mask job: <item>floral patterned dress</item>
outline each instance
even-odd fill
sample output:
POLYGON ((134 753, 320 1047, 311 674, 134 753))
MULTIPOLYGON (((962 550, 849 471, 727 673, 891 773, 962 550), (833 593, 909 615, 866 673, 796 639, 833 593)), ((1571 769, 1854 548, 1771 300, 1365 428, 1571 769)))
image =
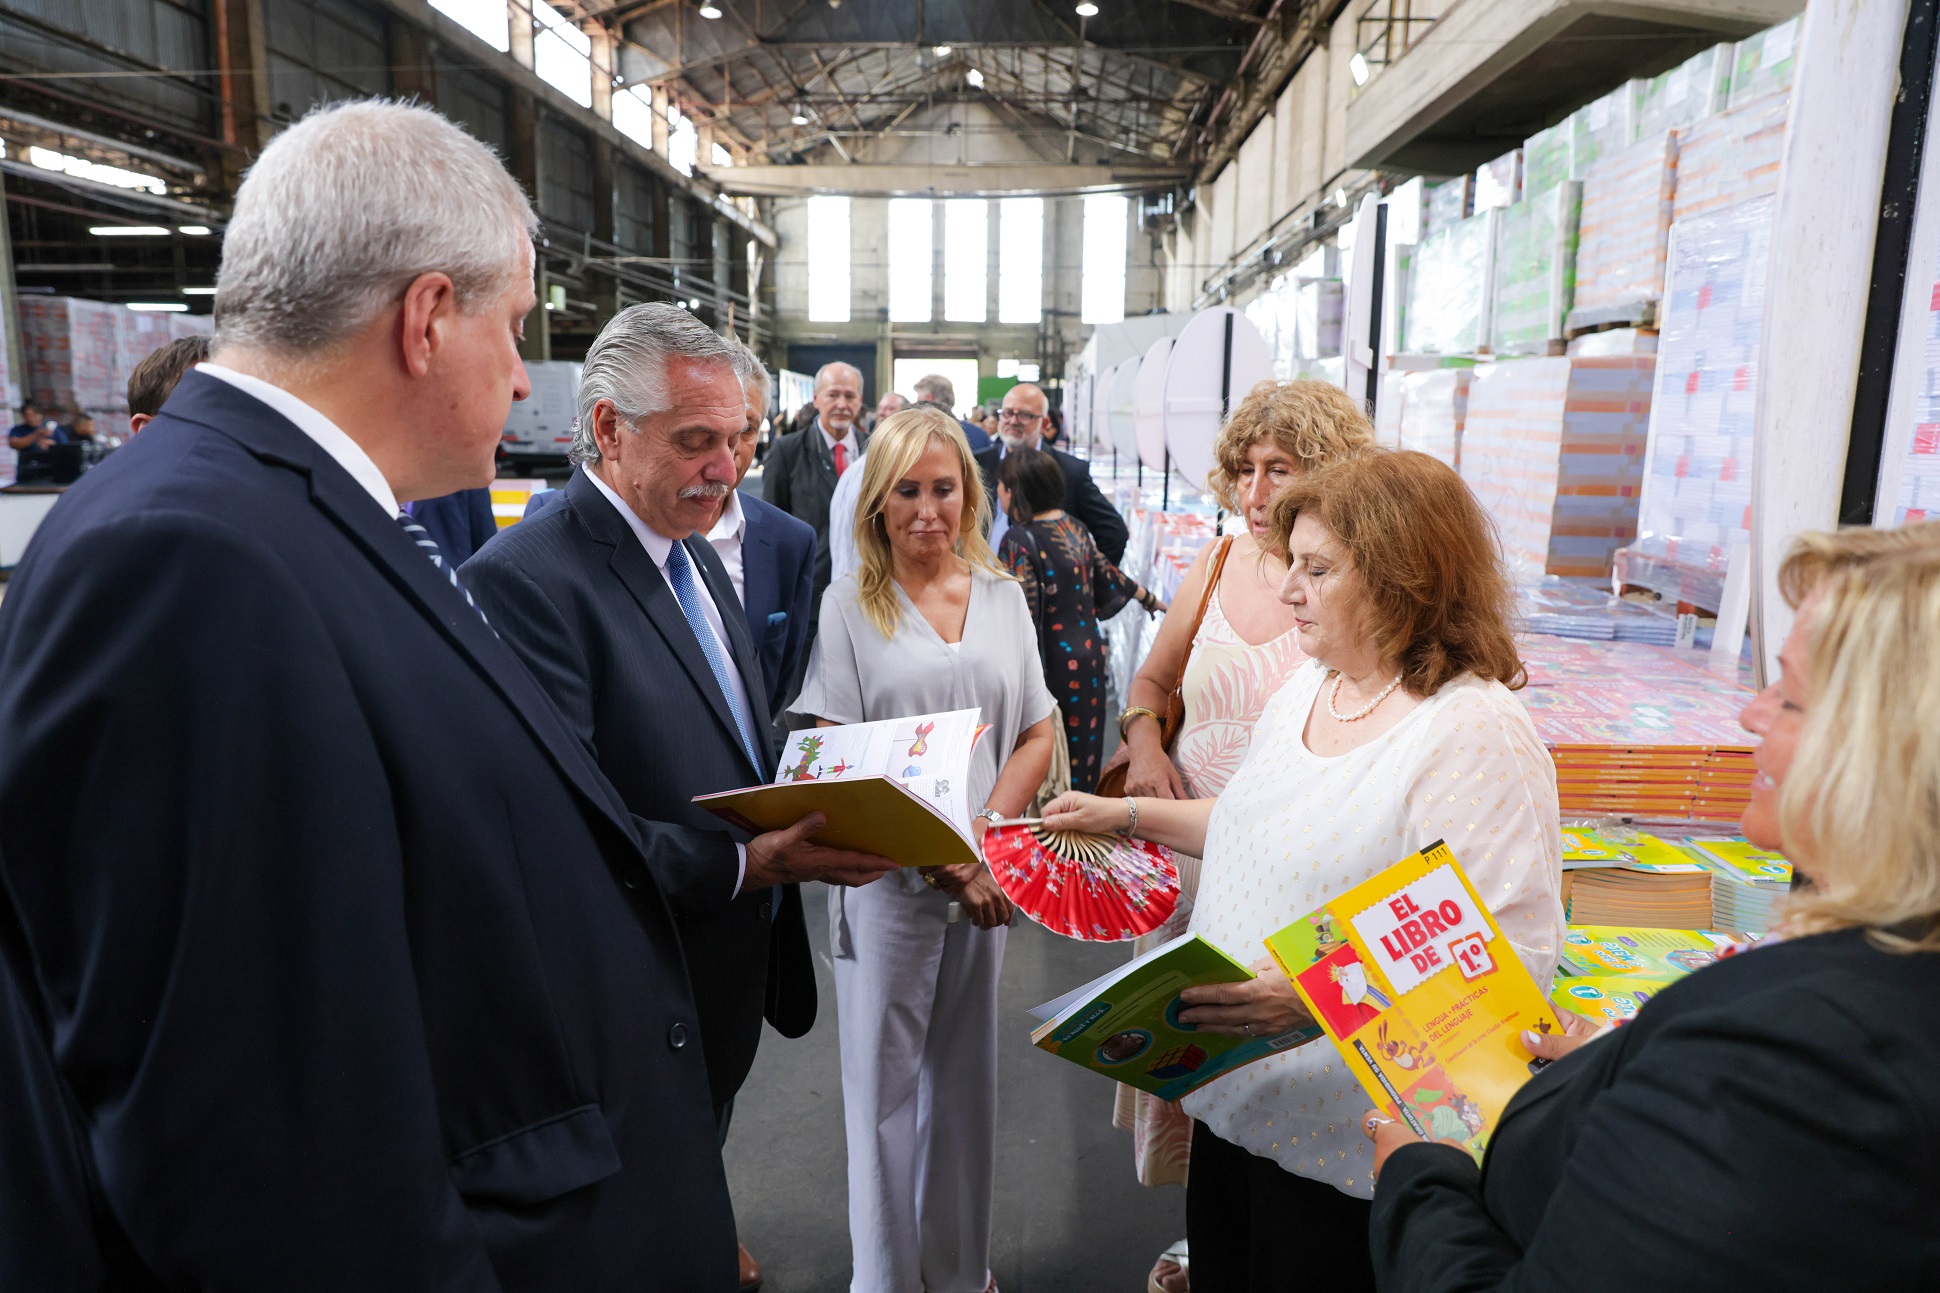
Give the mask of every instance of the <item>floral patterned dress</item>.
MULTIPOLYGON (((1172 754, 1189 798, 1217 797, 1245 759, 1256 723, 1272 698, 1306 659, 1293 628, 1258 646, 1245 642, 1226 619, 1219 594, 1211 598, 1193 642, 1184 679, 1185 716, 1172 754)), ((1133 1133, 1137 1174, 1144 1185, 1187 1184, 1191 1120, 1177 1105, 1120 1084, 1114 1114, 1114 1124, 1133 1133)), ((1182 899, 1166 925, 1134 942, 1134 955, 1140 955, 1187 931, 1199 882, 1200 859, 1177 853, 1182 899)))
POLYGON ((1089 792, 1095 787, 1102 766, 1108 693, 1106 645, 1099 625, 1137 597, 1140 588, 1098 551, 1086 526, 1064 514, 1056 518, 1009 526, 1001 540, 998 558, 1021 584, 1038 630, 1044 679, 1062 711, 1069 752, 1072 788, 1089 792))

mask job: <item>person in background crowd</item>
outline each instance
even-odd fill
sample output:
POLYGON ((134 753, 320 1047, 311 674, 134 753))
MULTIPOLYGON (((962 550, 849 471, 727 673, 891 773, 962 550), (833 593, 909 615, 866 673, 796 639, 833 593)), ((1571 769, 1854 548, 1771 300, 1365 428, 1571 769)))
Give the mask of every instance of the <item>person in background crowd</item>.
POLYGON ((199 334, 175 339, 144 357, 131 373, 127 386, 130 435, 137 434, 155 418, 185 373, 209 357, 211 337, 199 334))
MULTIPOLYGON (((1128 758, 1125 791, 1135 796, 1180 799, 1216 798, 1240 766, 1265 705, 1306 658, 1298 638, 1296 613, 1278 595, 1289 570, 1285 550, 1272 546, 1272 501, 1295 478, 1372 445, 1374 431, 1359 404, 1330 382, 1303 380, 1258 383, 1234 412, 1214 443, 1215 468, 1207 485, 1222 506, 1242 518, 1246 529, 1229 541, 1211 598, 1203 594, 1221 539, 1201 550, 1176 593, 1173 606, 1207 607, 1195 633, 1191 610, 1167 616, 1128 690, 1127 708, 1120 714, 1121 758, 1128 758), (1158 718, 1183 667, 1183 719, 1170 753, 1161 744, 1158 718)), ((1186 1184, 1193 1123, 1178 1105, 1120 1084, 1113 1122, 1133 1135, 1135 1169, 1144 1185, 1186 1184)), ((1186 932, 1202 869, 1197 856, 1176 853, 1182 897, 1169 923, 1134 943, 1133 955, 1141 955, 1186 932)), ((1157 1262, 1151 1280, 1165 1293, 1186 1293, 1189 1285, 1183 1264, 1170 1255, 1157 1262)))
POLYGON ((1656 993, 1629 1024, 1584 1043, 1531 1079, 1504 1110, 1479 1170, 1467 1153, 1421 1141, 1378 1113, 1367 1118, 1378 1174, 1370 1235, 1381 1288, 1406 1293, 1460 1290, 1722 1289, 1895 1291, 1929 1286, 1940 1263, 1939 1137, 1927 1093, 1940 1060, 1940 1039, 1927 1021, 1940 986, 1940 749, 1933 721, 1940 699, 1940 521, 1800 535, 1779 571, 1779 588, 1798 613, 1780 653, 1781 674, 1743 712, 1741 724, 1760 738, 1743 830, 1752 844, 1785 852, 1803 883, 1782 909, 1775 934, 1656 993))
POLYGON ((816 405, 812 403, 801 406, 796 410, 789 425, 791 432, 803 431, 813 424, 817 415, 816 405))
MULTIPOLYGON (((1115 565, 1122 560, 1129 533, 1123 518, 1092 480, 1088 463, 1061 450, 1048 449, 1065 475, 1066 487, 1062 508, 1088 529, 1098 550, 1115 565)), ((1047 401, 1042 389, 1027 382, 1013 387, 1005 394, 1001 408, 1001 433, 999 442, 975 455, 987 491, 994 495, 998 466, 1006 452, 1019 448, 1040 448, 1047 401)), ((994 517, 990 542, 999 547, 1009 519, 999 512, 994 517)))
POLYGON ((884 393, 879 400, 875 410, 872 427, 878 425, 889 416, 909 406, 909 401, 901 394, 892 390, 884 393))
POLYGON ((1107 654, 1100 621, 1114 616, 1130 601, 1153 613, 1165 611, 1164 604, 1100 555, 1086 529, 1063 512, 1064 474, 1054 459, 1042 450, 1020 449, 1006 455, 998 471, 998 504, 1011 518, 997 557, 1022 587, 1036 627, 1044 682, 1060 706, 1069 756, 1072 789, 1093 790, 1103 761, 1107 654))
MULTIPOLYGON (((1271 699, 1241 765, 1217 799, 1060 797, 1044 809, 1049 829, 1124 830, 1205 858, 1190 931, 1235 954, 1257 953, 1267 936, 1414 851, 1442 839, 1461 861, 1514 951, 1544 990, 1561 951, 1560 826, 1554 768, 1527 712, 1510 691, 1524 678, 1511 625, 1513 592, 1489 518, 1453 469, 1422 453, 1369 449, 1292 480, 1274 503, 1270 544, 1292 558, 1282 597, 1293 607, 1302 646, 1311 658, 1271 699)), ((1182 1101, 1195 1122, 1186 1205, 1194 1293, 1375 1288, 1366 1240, 1373 1157, 1358 1125, 1369 1101, 1326 1040, 1286 1050, 1210 1081, 1182 1101)), ((1184 990, 1179 1019, 1216 1033, 1279 1038, 1311 1021, 1287 977, 1261 956, 1253 981, 1184 990)))
POLYGON ((990 440, 978 423, 965 419, 958 419, 955 411, 955 395, 954 386, 950 379, 940 374, 930 374, 918 379, 913 385, 917 404, 938 407, 958 421, 974 454, 989 446, 990 440))
POLYGON ((778 717, 787 698, 783 691, 804 665, 813 606, 813 583, 817 543, 813 527, 741 488, 753 463, 756 434, 765 421, 770 375, 754 352, 743 345, 742 361, 750 376, 745 384, 747 425, 732 443, 736 464, 735 488, 726 495, 714 523, 706 529, 706 538, 721 559, 746 614, 768 692, 770 714, 778 717))
POLYGON ((15 1005, 0 1036, 0 1101, 11 1113, 0 1147, 0 1288, 415 1288, 730 1290, 735 1236, 686 969, 670 915, 624 805, 528 670, 472 605, 450 564, 397 503, 488 483, 510 402, 530 393, 516 339, 533 306, 533 208, 489 148, 428 108, 376 100, 317 108, 265 145, 243 179, 221 247, 214 354, 180 383, 156 423, 80 481, 42 525, 0 605, 0 983, 15 1005))
POLYGON ((1061 414, 1055 411, 1046 413, 1041 436, 1042 445, 1056 447, 1063 443, 1063 430, 1061 414))
MULTIPOLYGON (((778 440, 764 465, 763 484, 765 500, 814 528, 817 540, 813 599, 816 612, 833 576, 829 536, 830 504, 839 480, 864 453, 867 438, 855 424, 864 399, 862 373, 849 364, 837 362, 824 365, 815 375, 813 420, 804 428, 778 440)), ((787 678, 787 691, 794 692, 800 678, 787 678)), ((807 636, 813 642, 817 624, 812 621, 807 636)))
MULTIPOLYGON (((838 1001, 855 1293, 905 1293, 914 1289, 995 1290, 988 1263, 996 1149, 998 981, 1011 907, 986 866, 980 863, 905 871, 868 889, 830 891, 831 944, 838 1001), (952 920, 953 900, 969 920, 952 920)), ((983 538, 980 513, 988 506, 960 427, 945 411, 920 406, 887 418, 871 443, 857 528, 862 568, 831 588, 797 713, 822 725, 871 721, 976 707, 992 728, 973 749, 969 788, 977 841, 992 821, 1017 816, 1030 804, 1052 761, 1056 708, 1036 660, 1036 637, 1021 590, 1001 571, 983 538)))
MULTIPOLYGON (((724 1136, 735 1095, 752 1067, 765 1017, 787 1038, 806 1034, 816 1015, 816 990, 798 887, 804 879, 865 885, 895 864, 809 843, 822 818, 813 814, 787 829, 749 837, 693 803, 692 797, 767 782, 774 770, 766 684, 730 573, 701 531, 732 497, 756 374, 751 353, 673 304, 653 303, 623 309, 602 330, 585 357, 572 452, 577 468, 559 503, 497 538, 464 568, 463 575, 493 625, 545 688, 626 802, 656 878, 673 906, 698 1011, 716 1123, 724 1136)), ((741 1247, 741 1284, 759 1283, 759 1266, 741 1247)))
POLYGON ((49 427, 42 409, 31 401, 22 406, 22 421, 11 428, 8 434, 8 445, 15 450, 46 447, 57 442, 54 438, 56 428, 49 427))
POLYGON ((92 442, 95 434, 95 420, 92 414, 84 410, 76 410, 65 429, 68 437, 64 442, 69 443, 80 441, 92 442))

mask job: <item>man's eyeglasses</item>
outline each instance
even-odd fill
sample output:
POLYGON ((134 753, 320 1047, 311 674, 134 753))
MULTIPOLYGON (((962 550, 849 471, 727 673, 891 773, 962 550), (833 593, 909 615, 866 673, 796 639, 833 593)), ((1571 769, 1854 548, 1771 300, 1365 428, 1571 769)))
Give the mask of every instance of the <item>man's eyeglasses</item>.
POLYGON ((1002 409, 999 414, 1000 421, 1007 422, 1032 422, 1037 420, 1043 415, 1020 409, 1002 409))

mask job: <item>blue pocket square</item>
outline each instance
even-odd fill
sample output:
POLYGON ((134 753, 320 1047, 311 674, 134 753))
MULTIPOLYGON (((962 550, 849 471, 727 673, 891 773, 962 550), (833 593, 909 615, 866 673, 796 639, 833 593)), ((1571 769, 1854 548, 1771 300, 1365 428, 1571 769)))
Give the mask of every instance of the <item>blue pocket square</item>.
POLYGON ((772 611, 767 617, 767 624, 770 628, 785 624, 788 618, 788 611, 772 611))

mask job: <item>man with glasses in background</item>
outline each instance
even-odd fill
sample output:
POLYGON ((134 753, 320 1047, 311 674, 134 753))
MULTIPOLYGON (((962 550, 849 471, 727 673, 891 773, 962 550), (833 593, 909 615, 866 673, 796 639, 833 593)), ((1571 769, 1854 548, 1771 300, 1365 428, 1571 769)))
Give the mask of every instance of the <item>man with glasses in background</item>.
MULTIPOLYGON (((1129 533, 1122 517, 1091 478, 1087 461, 1042 442, 1048 402, 1044 393, 1036 384, 1022 383, 1007 391, 999 411, 999 442, 976 454, 987 493, 994 501, 998 464, 1010 450, 1027 448, 1042 449, 1057 461, 1065 477, 1064 510, 1088 528, 1098 549, 1115 565, 1121 562, 1129 533)), ((1009 524, 1001 510, 993 507, 993 527, 988 539, 994 551, 1009 524)))

